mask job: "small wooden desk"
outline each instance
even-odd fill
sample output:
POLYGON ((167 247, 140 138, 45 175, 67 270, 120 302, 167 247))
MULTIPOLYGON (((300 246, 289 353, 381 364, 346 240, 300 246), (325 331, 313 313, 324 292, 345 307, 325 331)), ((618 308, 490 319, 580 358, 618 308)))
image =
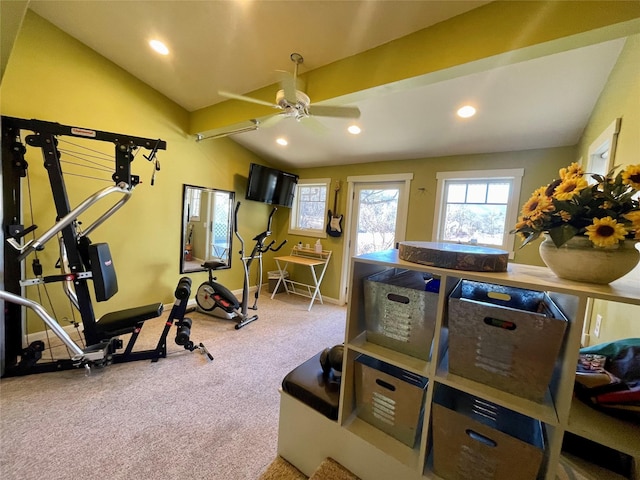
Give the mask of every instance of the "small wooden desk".
POLYGON ((290 255, 275 257, 276 263, 280 276, 271 297, 273 299, 278 290, 279 286, 283 284, 287 294, 297 294, 311 299, 309 305, 308 310, 309 312, 316 298, 323 304, 323 300, 320 291, 320 286, 324 276, 332 251, 324 250, 317 252, 313 249, 302 248, 295 246, 290 255), (313 285, 295 281, 284 277, 284 273, 290 263, 309 267, 313 280, 313 285))

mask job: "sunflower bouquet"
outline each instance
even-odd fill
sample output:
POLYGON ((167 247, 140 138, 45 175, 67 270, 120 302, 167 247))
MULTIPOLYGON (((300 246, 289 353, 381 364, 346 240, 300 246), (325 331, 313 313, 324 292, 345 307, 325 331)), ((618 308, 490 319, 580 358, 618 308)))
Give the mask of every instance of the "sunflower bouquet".
POLYGON ((627 239, 640 240, 640 165, 630 165, 623 168, 615 167, 607 175, 591 174, 585 173, 579 164, 573 162, 570 166, 560 169, 559 178, 535 190, 530 198, 523 206, 515 229, 510 232, 522 236, 523 246, 538 238, 543 233, 547 233, 557 248, 561 246, 576 235, 587 236, 596 247, 611 247, 627 239), (595 183, 589 183, 589 176, 595 183))

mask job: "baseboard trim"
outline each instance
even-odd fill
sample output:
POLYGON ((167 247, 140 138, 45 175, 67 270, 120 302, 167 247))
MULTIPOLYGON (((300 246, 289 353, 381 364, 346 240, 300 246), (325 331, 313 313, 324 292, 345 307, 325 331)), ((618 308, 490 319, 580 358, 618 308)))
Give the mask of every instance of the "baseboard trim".
MULTIPOLYGON (((46 341, 48 337, 53 337, 58 338, 58 336, 50 329, 43 330, 28 334, 23 336, 23 348, 27 346, 31 343, 35 341, 46 341)), ((65 332, 70 336, 77 331, 74 325, 67 325, 62 327, 65 332)), ((79 323, 78 331, 82 332, 82 323, 79 323)))

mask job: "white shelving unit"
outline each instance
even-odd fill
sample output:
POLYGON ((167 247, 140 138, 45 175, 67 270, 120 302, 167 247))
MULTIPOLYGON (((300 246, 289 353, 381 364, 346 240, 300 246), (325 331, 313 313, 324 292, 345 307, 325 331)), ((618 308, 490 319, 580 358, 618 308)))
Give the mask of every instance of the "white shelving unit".
MULTIPOLYGON (((432 463, 429 433, 433 392, 439 383, 487 400, 542 422, 546 437, 545 454, 539 477, 548 480, 555 480, 562 454, 562 440, 567 431, 634 457, 637 469, 640 465, 640 425, 623 421, 596 411, 573 398, 574 379, 582 330, 589 299, 600 299, 640 306, 640 284, 620 280, 608 285, 594 285, 558 279, 547 268, 510 263, 507 272, 470 272, 425 266, 400 260, 396 249, 352 258, 350 294, 345 337, 345 351, 338 423, 313 414, 313 410, 282 393, 279 447, 280 454, 307 474, 326 456, 332 456, 364 480, 399 478, 408 480, 439 479, 431 470, 432 463), (449 278, 474 280, 493 284, 548 292, 569 320, 548 392, 543 402, 535 402, 450 373, 448 369, 447 336, 445 313, 449 292, 446 287, 449 278), (441 278, 433 347, 429 362, 366 341, 363 279, 390 268, 401 268, 434 274, 441 278), (357 418, 354 383, 354 360, 361 353, 428 378, 421 437, 413 449, 357 418), (306 438, 296 427, 301 421, 309 431, 313 445, 305 444, 306 438)), ((599 468, 593 465, 595 479, 599 468)))

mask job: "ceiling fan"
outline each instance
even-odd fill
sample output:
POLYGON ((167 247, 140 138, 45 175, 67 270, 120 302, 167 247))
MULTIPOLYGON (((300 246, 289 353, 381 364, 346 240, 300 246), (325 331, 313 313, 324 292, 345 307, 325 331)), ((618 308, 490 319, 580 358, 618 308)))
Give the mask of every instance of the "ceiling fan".
POLYGON ((295 66, 293 75, 286 75, 281 83, 281 88, 276 94, 275 104, 255 98, 219 90, 218 94, 224 97, 272 107, 282 111, 270 116, 263 121, 255 119, 218 130, 214 133, 205 137, 200 134, 196 137, 198 141, 208 138, 215 138, 255 130, 261 127, 267 127, 286 117, 294 118, 299 121, 304 120, 307 124, 312 117, 332 117, 351 118, 355 119, 360 117, 360 111, 357 107, 322 105, 312 105, 309 96, 296 88, 297 82, 298 66, 304 62, 302 55, 293 52, 290 57, 295 66))

